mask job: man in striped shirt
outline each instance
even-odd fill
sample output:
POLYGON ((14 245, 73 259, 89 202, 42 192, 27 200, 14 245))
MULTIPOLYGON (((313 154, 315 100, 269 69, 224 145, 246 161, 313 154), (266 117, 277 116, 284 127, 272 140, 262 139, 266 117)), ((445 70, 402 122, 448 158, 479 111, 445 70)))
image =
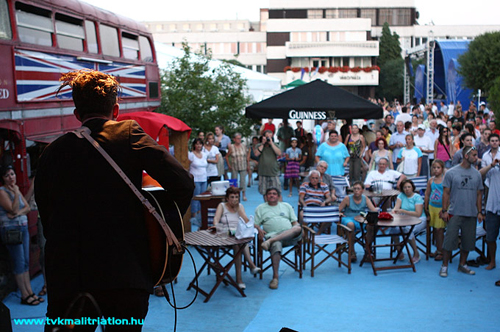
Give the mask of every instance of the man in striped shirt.
POLYGON ((324 206, 331 202, 332 198, 327 184, 320 182, 321 174, 316 170, 312 170, 309 175, 309 182, 304 182, 301 186, 299 192, 299 202, 301 206, 324 206))

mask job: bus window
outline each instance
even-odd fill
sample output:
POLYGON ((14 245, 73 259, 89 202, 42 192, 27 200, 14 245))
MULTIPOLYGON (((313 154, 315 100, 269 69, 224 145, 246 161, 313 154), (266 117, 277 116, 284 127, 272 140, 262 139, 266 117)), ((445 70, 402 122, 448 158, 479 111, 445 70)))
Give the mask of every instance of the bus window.
POLYGON ((46 46, 52 46, 52 39, 53 27, 51 18, 51 14, 49 11, 17 2, 16 5, 16 18, 19 37, 22 42, 46 46))
POLYGON ((98 47, 96 33, 95 23, 91 21, 85 21, 85 24, 86 36, 88 52, 93 53, 98 53, 98 47))
POLYGON ((10 25, 9 13, 8 8, 7 1, 5 0, 0 0, 0 39, 12 39, 12 33, 10 25))
POLYGON ((103 54, 106 55, 118 57, 120 56, 120 53, 118 39, 118 34, 117 29, 103 24, 100 24, 100 39, 102 51, 103 54))
POLYGON ((61 48, 66 49, 78 51, 83 51, 84 31, 82 26, 82 22, 83 21, 60 14, 56 14, 56 34, 58 46, 61 48))
POLYGON ((145 62, 153 62, 153 59, 151 46, 148 39, 147 38, 143 36, 139 36, 140 51, 141 55, 141 60, 145 62))
POLYGON ((138 60, 139 56, 139 44, 137 38, 137 36, 127 33, 123 32, 122 36, 123 56, 128 59, 138 60))

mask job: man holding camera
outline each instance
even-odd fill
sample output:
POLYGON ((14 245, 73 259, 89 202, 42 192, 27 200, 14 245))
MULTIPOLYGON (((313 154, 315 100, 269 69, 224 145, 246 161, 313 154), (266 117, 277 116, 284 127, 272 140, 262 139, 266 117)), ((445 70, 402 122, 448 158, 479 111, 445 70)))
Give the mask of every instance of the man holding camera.
POLYGON ((261 143, 254 148, 254 153, 256 157, 259 157, 258 171, 259 181, 259 191, 265 198, 266 192, 268 188, 280 188, 281 184, 279 178, 279 167, 277 157, 281 155, 281 151, 275 144, 272 139, 273 135, 272 131, 266 130, 261 139, 261 143))

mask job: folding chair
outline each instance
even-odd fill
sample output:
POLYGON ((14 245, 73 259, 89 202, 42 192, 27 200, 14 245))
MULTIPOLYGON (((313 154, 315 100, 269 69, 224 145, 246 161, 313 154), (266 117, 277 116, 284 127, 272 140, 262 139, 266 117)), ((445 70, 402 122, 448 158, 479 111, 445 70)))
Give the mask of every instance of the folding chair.
POLYGON ((426 227, 425 229, 415 234, 415 238, 417 246, 417 249, 425 255, 427 261, 429 259, 431 252, 431 233, 430 220, 428 217, 426 227), (425 240, 421 238, 425 235, 425 240))
MULTIPOLYGON (((302 251, 303 241, 301 238, 294 246, 289 247, 289 249, 281 253, 281 261, 289 266, 299 273, 299 278, 302 278, 303 268, 303 255, 302 251)), ((262 248, 262 243, 264 242, 259 239, 257 241, 257 257, 256 264, 260 269, 260 279, 262 279, 264 272, 272 267, 271 255, 264 258, 264 251, 262 248)))
POLYGON ((338 262, 339 267, 344 266, 348 268, 348 274, 351 274, 351 252, 353 247, 351 242, 350 229, 339 223, 339 211, 337 206, 327 206, 323 207, 304 207, 304 222, 313 224, 316 223, 337 223, 337 233, 340 235, 324 234, 318 235, 313 229, 305 225, 303 227, 305 231, 304 256, 304 267, 307 262, 311 261, 311 277, 314 277, 314 271, 329 258, 332 258, 338 262), (320 253, 324 253, 327 255, 320 261, 315 263, 315 256, 320 253), (347 253, 347 263, 342 260, 342 253, 347 253), (335 249, 330 251, 326 248, 330 245, 334 245, 335 249))
POLYGON ((425 196, 425 191, 427 187, 427 183, 428 181, 427 176, 417 176, 419 177, 408 178, 414 183, 415 187, 416 187, 415 192, 419 194, 423 197, 425 196))
POLYGON ((336 192, 336 197, 338 198, 337 202, 339 203, 346 197, 347 193, 347 188, 349 187, 349 183, 347 179, 347 177, 341 176, 332 176, 332 181, 333 181, 336 192))
MULTIPOLYGON (((485 261, 487 260, 486 243, 486 230, 484 229, 482 225, 478 225, 476 229, 476 241, 475 252, 477 252, 481 260, 485 261), (477 241, 481 241, 480 248, 477 245, 477 241)), ((460 254, 460 249, 453 253, 451 258, 450 257, 450 261, 451 263, 451 259, 457 256, 460 254)), ((459 234, 459 242, 461 238, 461 231, 459 234)))

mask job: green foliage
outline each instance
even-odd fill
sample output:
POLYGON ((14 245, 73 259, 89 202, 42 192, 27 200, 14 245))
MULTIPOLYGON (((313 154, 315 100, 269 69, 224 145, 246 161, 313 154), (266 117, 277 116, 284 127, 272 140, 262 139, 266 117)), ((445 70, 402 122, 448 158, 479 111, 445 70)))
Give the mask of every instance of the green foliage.
POLYGON ((399 35, 396 33, 391 34, 388 22, 383 24, 382 33, 379 44, 379 56, 377 62, 380 68, 379 86, 377 87, 376 92, 377 97, 392 100, 395 98, 402 100, 403 91, 404 73, 404 60, 402 59, 401 52, 402 52, 399 41, 399 35))
POLYGON ((238 73, 234 72, 229 64, 223 63, 216 68, 210 68, 211 55, 206 56, 199 53, 193 54, 187 44, 183 43, 184 56, 173 61, 169 70, 163 71, 161 76, 162 86, 162 101, 158 111, 177 118, 183 121, 192 128, 192 137, 201 131, 205 132, 214 131, 216 125, 224 125, 226 135, 231 137, 235 132, 239 132, 246 136, 250 135, 252 121, 244 116, 243 109, 252 102, 244 93, 246 89, 246 80, 238 73))
POLYGON ((462 54, 458 59, 460 66, 458 72, 464 79, 464 84, 469 88, 476 90, 480 89, 487 93, 492 88, 495 79, 500 76, 500 32, 489 32, 476 37, 469 45, 468 51, 462 54))
POLYGON ((389 61, 402 58, 401 54, 402 50, 400 46, 399 35, 395 32, 391 34, 391 31, 387 22, 385 22, 382 29, 382 33, 379 44, 379 50, 380 50, 378 59, 377 64, 382 68, 383 65, 389 61))
POLYGON ((404 81, 404 60, 401 58, 391 60, 385 63, 381 68, 379 79, 379 86, 377 90, 378 97, 384 97, 388 100, 393 100, 395 99, 402 100, 403 91, 404 87, 403 85, 404 81))
MULTIPOLYGON (((500 76, 493 81, 493 82, 492 86, 489 91, 488 101, 492 110, 494 111, 495 115, 495 119, 500 119, 500 76)), ((497 128, 500 128, 500 121, 497 120, 496 123, 497 128)))

